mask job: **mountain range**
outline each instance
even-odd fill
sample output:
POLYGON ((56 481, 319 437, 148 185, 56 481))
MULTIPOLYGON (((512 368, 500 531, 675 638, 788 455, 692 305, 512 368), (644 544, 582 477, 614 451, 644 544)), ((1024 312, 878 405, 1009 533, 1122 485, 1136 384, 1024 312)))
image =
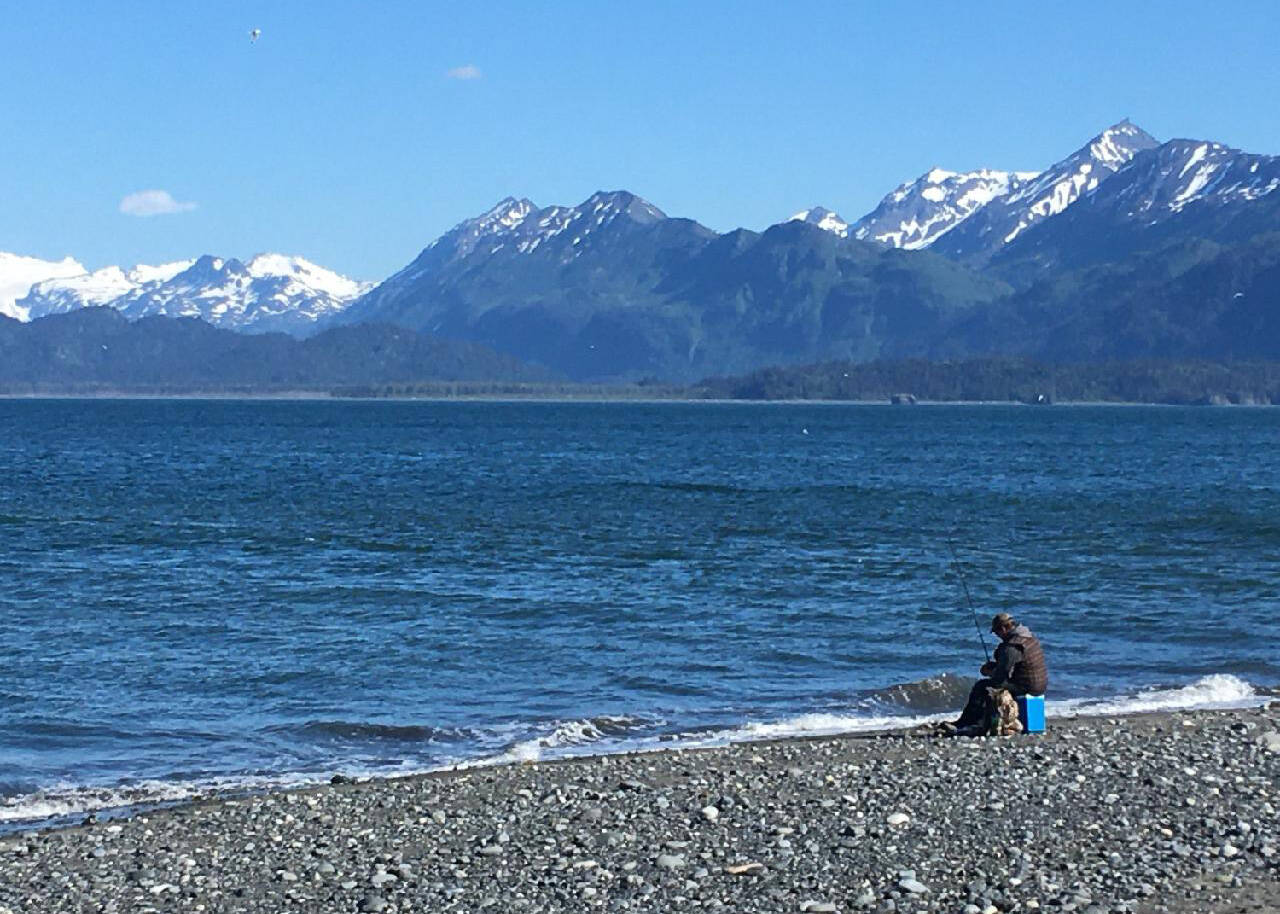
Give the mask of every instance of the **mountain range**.
POLYGON ((299 259, 265 254, 245 262, 207 257, 162 267, 71 275, 79 265, 69 260, 55 266, 62 272, 14 299, 8 314, 32 318, 91 305, 111 305, 130 317, 185 314, 240 331, 282 330, 302 337, 330 327, 376 322, 478 344, 576 380, 689 380, 776 365, 838 359, 953 358, 1000 353, 1066 360, 1139 357, 1280 359, 1280 160, 1207 141, 1175 139, 1162 143, 1125 119, 1041 171, 932 169, 888 194, 872 211, 852 223, 817 205, 761 232, 742 229, 720 234, 690 219, 674 218, 628 191, 598 192, 576 206, 542 206, 512 197, 437 238, 403 269, 376 286, 364 286, 299 259))
POLYGON ((8 287, 12 299, 0 298, 0 314, 27 320, 87 307, 110 306, 134 320, 149 316, 196 317, 221 328, 252 333, 280 331, 301 337, 317 331, 322 320, 339 313, 373 285, 357 282, 296 256, 262 253, 246 261, 205 255, 195 259, 154 266, 139 265, 127 271, 114 265, 90 273, 70 257, 57 264, 0 254, 0 291, 8 287), (28 280, 25 291, 18 294, 24 278, 28 280), (5 256, 15 266, 10 272, 5 256))

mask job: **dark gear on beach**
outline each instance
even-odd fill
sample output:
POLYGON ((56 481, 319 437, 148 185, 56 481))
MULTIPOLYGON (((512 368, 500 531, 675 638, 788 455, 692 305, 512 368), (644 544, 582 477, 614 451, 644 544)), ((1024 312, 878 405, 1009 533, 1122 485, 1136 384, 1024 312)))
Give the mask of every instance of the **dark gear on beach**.
POLYGON ((995 658, 981 669, 984 676, 974 685, 961 716, 955 725, 958 729, 977 726, 986 723, 990 711, 987 688, 1005 688, 1015 696, 1031 694, 1043 695, 1047 689, 1048 675, 1044 653, 1039 641, 1027 626, 1019 624, 1008 614, 1003 613, 993 618, 992 629, 1003 641, 995 650, 995 658))

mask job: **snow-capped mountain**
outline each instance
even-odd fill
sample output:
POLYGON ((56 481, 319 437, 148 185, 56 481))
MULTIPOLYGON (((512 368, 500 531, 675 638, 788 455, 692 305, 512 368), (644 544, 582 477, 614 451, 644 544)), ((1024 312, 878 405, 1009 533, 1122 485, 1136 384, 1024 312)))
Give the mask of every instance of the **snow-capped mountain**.
POLYGON ((60 261, 48 261, 0 251, 0 315, 26 321, 29 317, 27 308, 18 305, 18 301, 26 296, 33 285, 45 280, 79 275, 85 273, 85 267, 69 256, 60 261))
POLYGON ((848 236, 849 224, 836 213, 821 207, 814 207, 794 214, 788 221, 798 221, 810 224, 843 238, 848 236))
POLYGON ((1122 260, 1134 252, 1197 239, 1224 244, 1247 242, 1280 229, 1280 157, 1248 154, 1216 142, 1177 139, 1144 151, 1064 213, 1023 234, 994 257, 990 263, 1014 280, 1031 265, 1036 274, 1122 260))
POLYGON ((660 209, 628 191, 600 192, 575 206, 539 206, 526 199, 506 198, 482 215, 462 222, 427 246, 412 263, 369 292, 338 319, 341 324, 370 319, 400 321, 437 333, 450 327, 427 316, 443 305, 447 290, 459 282, 471 287, 476 276, 484 275, 489 286, 479 298, 492 304, 501 300, 516 275, 529 282, 535 276, 541 293, 571 296, 581 284, 600 289, 615 281, 624 286, 630 273, 647 269, 657 249, 695 248, 716 234, 689 220, 668 218, 660 209), (411 311, 416 315, 412 320, 402 315, 411 311))
POLYGON ((1104 131, 1071 155, 1051 166, 1033 179, 1010 189, 1008 193, 995 197, 956 227, 939 238, 931 248, 949 256, 983 261, 1038 223, 1061 213, 1128 163, 1140 152, 1160 145, 1155 139, 1127 119, 1104 131))
POLYGON ((462 222, 426 249, 443 248, 453 257, 465 256, 478 249, 493 254, 511 245, 517 253, 526 254, 562 235, 572 239, 568 247, 577 247, 593 233, 621 218, 635 223, 646 224, 667 219, 666 215, 642 198, 625 191, 596 193, 577 206, 552 206, 540 208, 527 199, 506 198, 480 217, 462 222))
POLYGON ((1096 195, 1098 205, 1106 204, 1132 218, 1159 220, 1197 203, 1223 206, 1256 200, 1280 189, 1280 157, 1248 154, 1219 143, 1176 138, 1134 159, 1110 184, 1096 195))
POLYGON ((113 306, 131 319, 155 315, 197 317, 219 327, 247 332, 285 332, 302 336, 315 330, 318 321, 342 311, 372 285, 359 283, 298 257, 262 253, 245 262, 206 255, 197 259, 156 266, 138 266, 128 272, 113 266, 101 270, 37 283, 19 304, 31 318, 93 306, 113 306))
POLYGON ((854 227, 854 237, 907 249, 918 249, 927 247, 995 199, 1018 191, 1040 175, 1036 172, 1011 172, 986 169, 960 173, 934 168, 913 182, 902 185, 883 199, 875 210, 858 220, 854 227))
POLYGON ((667 219, 666 215, 643 199, 626 191, 596 192, 580 205, 539 207, 528 199, 505 198, 480 216, 465 220, 429 244, 411 264, 375 288, 370 298, 384 301, 407 284, 473 257, 483 258, 529 255, 543 247, 542 256, 554 248, 556 261, 572 261, 598 238, 601 230, 629 225, 646 225, 667 219))
POLYGON ((83 307, 110 306, 129 295, 148 283, 166 281, 191 266, 195 261, 189 260, 154 267, 140 265, 126 272, 117 266, 111 266, 95 271, 46 280, 34 285, 24 300, 29 320, 56 313, 66 313, 83 307))
MULTIPOLYGON (((400 271, 371 290, 301 259, 266 254, 244 262, 213 257, 158 266, 84 273, 74 261, 38 263, 38 269, 80 273, 43 281, 9 308, 29 317, 104 303, 128 316, 191 315, 234 330, 307 332, 370 322, 350 339, 380 340, 389 323, 437 338, 474 342, 576 380, 698 379, 793 363, 851 359, 944 358, 997 353, 1072 359, 1131 358, 1274 358, 1280 288, 1280 158, 1245 154, 1218 143, 1175 139, 1162 145, 1125 120, 1043 172, 933 170, 887 195, 874 211, 851 225, 830 210, 815 206, 761 232, 741 228, 721 235, 689 219, 673 218, 628 191, 598 192, 576 206, 546 206, 513 197, 441 235, 400 271)), ((21 332, 49 341, 73 327, 124 320, 105 308, 20 327, 0 319, 0 337, 21 332)), ((143 335, 213 339, 218 331, 146 320, 143 335)))

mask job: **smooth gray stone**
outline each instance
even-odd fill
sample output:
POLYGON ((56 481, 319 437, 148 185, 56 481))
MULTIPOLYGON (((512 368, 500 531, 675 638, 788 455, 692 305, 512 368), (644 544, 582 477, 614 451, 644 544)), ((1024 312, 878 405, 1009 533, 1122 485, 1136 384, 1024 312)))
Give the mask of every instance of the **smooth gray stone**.
POLYGON ((1280 732, 1276 731, 1269 731, 1262 734, 1256 738, 1256 743, 1267 751, 1274 753, 1280 753, 1280 732))

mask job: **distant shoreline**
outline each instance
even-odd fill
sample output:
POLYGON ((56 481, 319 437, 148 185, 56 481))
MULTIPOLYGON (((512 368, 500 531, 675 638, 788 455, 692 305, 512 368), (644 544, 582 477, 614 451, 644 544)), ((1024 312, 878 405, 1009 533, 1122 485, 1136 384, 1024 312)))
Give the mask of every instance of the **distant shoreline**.
POLYGON ((421 402, 442 403, 446 402, 657 403, 776 405, 882 406, 903 409, 944 406, 1001 406, 1033 409, 1095 407, 1168 407, 1194 409, 1271 409, 1280 404, 1266 403, 1196 403, 1119 400, 1063 400, 1044 405, 1015 400, 947 400, 919 399, 910 404, 894 403, 888 398, 844 399, 820 398, 738 398, 701 396, 696 394, 663 396, 638 393, 603 394, 594 392, 577 395, 561 393, 547 394, 479 393, 379 396, 351 396, 325 391, 299 391, 223 392, 206 391, 151 393, 135 391, 0 393, 0 401, 242 401, 398 403, 421 402))

